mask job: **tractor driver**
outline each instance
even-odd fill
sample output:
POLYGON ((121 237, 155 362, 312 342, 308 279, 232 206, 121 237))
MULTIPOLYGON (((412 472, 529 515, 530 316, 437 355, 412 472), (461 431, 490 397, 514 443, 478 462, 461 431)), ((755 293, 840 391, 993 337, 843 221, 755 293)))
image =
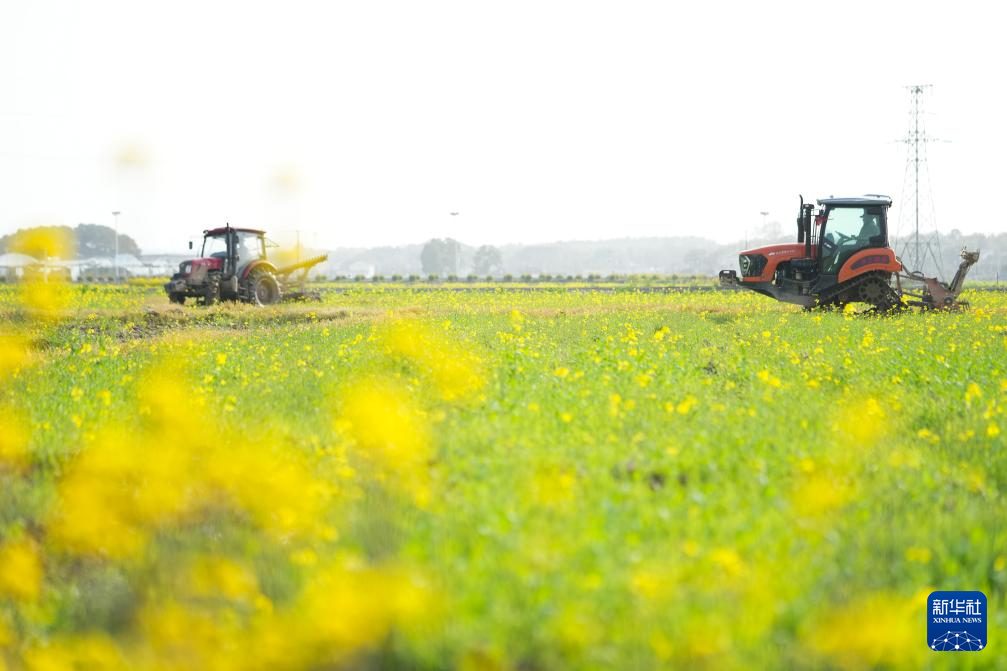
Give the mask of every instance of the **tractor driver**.
POLYGON ((245 236, 238 235, 238 241, 237 258, 238 262, 244 262, 249 261, 252 255, 246 244, 246 240, 245 236))
POLYGON ((865 211, 861 216, 862 220, 862 227, 857 236, 857 240, 862 243, 869 244, 873 238, 880 236, 881 232, 879 222, 879 215, 870 213, 865 211))

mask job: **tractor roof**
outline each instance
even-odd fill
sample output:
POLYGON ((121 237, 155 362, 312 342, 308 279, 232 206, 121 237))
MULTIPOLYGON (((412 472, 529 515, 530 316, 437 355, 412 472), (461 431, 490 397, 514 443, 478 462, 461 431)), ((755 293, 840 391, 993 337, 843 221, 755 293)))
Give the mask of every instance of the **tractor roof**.
POLYGON ((240 232, 249 233, 264 236, 266 231, 256 229, 228 227, 222 227, 203 231, 205 236, 214 236, 224 234, 229 230, 240 232))
POLYGON ((855 197, 832 197, 820 199, 816 202, 820 205, 835 207, 877 206, 879 205, 887 207, 892 204, 891 197, 877 194, 867 194, 867 195, 855 197))

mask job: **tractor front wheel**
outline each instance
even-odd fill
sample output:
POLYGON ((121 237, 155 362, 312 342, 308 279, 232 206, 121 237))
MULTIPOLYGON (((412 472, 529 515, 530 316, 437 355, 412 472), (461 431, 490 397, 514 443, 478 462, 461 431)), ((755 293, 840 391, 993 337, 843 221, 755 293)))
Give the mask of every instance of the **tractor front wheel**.
POLYGON ((217 303, 220 297, 220 278, 214 275, 208 278, 204 295, 202 298, 202 304, 206 306, 211 306, 217 303))
POLYGON ((185 294, 181 293, 170 293, 168 296, 170 303, 181 305, 184 305, 186 298, 185 294))
POLYGON ((262 271, 255 274, 250 280, 251 288, 250 295, 252 303, 261 306, 271 305, 279 302, 281 298, 281 292, 279 284, 274 275, 268 271, 262 271))

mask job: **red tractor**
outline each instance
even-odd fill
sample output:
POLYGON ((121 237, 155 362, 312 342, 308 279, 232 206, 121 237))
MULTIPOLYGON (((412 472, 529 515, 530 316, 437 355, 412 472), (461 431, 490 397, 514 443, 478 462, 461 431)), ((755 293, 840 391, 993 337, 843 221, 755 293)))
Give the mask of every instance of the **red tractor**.
POLYGON ((212 305, 221 300, 239 301, 259 305, 271 305, 283 299, 303 295, 289 291, 291 274, 301 270, 300 280, 302 284, 310 267, 327 260, 327 254, 279 269, 267 259, 266 250, 267 243, 264 231, 244 228, 234 228, 228 226, 205 231, 200 258, 185 261, 164 287, 172 303, 183 304, 187 298, 195 298, 205 305, 212 305))
POLYGON ((722 270, 719 277, 722 285, 748 289, 782 301, 798 304, 806 308, 841 308, 850 303, 866 303, 883 312, 910 305, 928 309, 949 309, 965 305, 957 300, 969 269, 979 258, 979 252, 962 251, 962 262, 950 286, 915 272, 903 273, 903 265, 889 245, 887 215, 891 202, 890 197, 872 194, 860 197, 820 199, 816 213, 814 204, 805 204, 802 196, 797 220, 798 238, 796 243, 774 245, 740 252, 739 259, 741 277, 733 270, 722 270), (916 293, 903 289, 902 280, 922 284, 916 293))

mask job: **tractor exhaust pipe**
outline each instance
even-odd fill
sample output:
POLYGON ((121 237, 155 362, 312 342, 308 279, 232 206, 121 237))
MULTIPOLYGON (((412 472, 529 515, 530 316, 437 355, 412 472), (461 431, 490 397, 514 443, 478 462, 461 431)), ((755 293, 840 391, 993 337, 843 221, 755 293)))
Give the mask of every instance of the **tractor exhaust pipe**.
POLYGON ((806 204, 804 207, 804 227, 805 231, 804 235, 805 249, 805 257, 810 258, 812 253, 811 240, 811 227, 813 204, 806 204))
POLYGON ((805 242, 805 231, 803 223, 803 216, 804 206, 803 195, 799 195, 800 202, 799 207, 799 211, 797 219, 798 234, 798 238, 797 242, 800 243, 805 242))
POLYGON ((811 258, 811 224, 812 212, 814 208, 814 204, 804 204, 803 195, 800 195, 799 215, 797 219, 798 229, 798 243, 804 242, 805 246, 805 258, 811 258))

